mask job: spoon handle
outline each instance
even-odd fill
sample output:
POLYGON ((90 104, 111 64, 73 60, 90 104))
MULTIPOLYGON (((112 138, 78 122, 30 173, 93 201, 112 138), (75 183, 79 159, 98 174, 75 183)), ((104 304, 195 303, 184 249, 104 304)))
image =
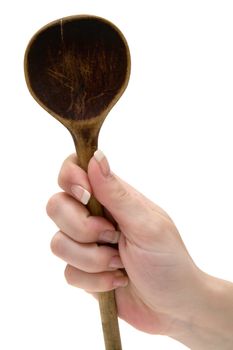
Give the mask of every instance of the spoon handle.
MULTIPOLYGON (((122 350, 121 343, 119 327, 117 313, 117 308, 115 298, 115 294, 114 289, 113 291, 105 292, 98 293, 99 304, 102 326, 106 350, 122 350)), ((86 171, 89 161, 97 148, 97 137, 88 142, 79 135, 79 137, 74 139, 76 150, 78 157, 78 165, 86 171)), ((104 211, 102 205, 92 196, 87 206, 91 214, 95 216, 104 216, 104 211)))

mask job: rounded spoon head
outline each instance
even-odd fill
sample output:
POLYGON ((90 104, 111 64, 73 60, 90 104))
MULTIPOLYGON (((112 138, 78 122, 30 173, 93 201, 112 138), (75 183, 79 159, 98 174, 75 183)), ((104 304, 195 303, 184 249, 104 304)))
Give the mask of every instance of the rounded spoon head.
POLYGON ((28 87, 33 96, 41 106, 70 129, 75 121, 84 124, 94 118, 103 120, 109 111, 123 93, 127 85, 130 73, 130 56, 127 43, 123 35, 113 24, 102 18, 86 15, 68 17, 55 21, 45 26, 34 35, 27 48, 25 55, 25 74, 28 87))

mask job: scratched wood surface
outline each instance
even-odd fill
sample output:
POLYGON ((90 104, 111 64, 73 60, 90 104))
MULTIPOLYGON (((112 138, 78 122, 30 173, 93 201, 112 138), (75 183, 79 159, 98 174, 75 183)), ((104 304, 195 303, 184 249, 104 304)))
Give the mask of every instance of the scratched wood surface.
POLYGON ((121 89, 127 76, 128 64, 128 53, 125 42, 117 30, 106 22, 91 18, 85 17, 77 21, 62 19, 43 29, 37 34, 30 46, 30 51, 27 56, 27 62, 28 76, 30 80, 30 86, 33 92, 41 102, 58 115, 68 119, 89 119, 100 115, 109 105, 121 89))

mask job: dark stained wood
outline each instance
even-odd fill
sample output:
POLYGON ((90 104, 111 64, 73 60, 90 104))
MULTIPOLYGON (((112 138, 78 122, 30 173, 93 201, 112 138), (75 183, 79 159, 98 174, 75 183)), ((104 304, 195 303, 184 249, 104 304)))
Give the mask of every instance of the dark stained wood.
POLYGON ((29 50, 27 53, 27 70, 31 88, 36 96, 48 108, 63 118, 78 120, 91 118, 101 114, 109 105, 124 85, 127 74, 128 64, 128 56, 125 42, 115 27, 109 25, 109 23, 98 18, 88 17, 79 17, 78 20, 74 18, 65 19, 55 22, 39 31, 31 41, 29 50))
MULTIPOLYGON (((121 32, 111 23, 103 18, 85 15, 64 18, 50 23, 38 31, 31 40, 26 50, 25 57, 25 76, 28 87, 32 95, 40 105, 65 126, 70 132, 73 138, 78 157, 79 165, 86 171, 90 159, 97 148, 99 131, 105 118, 124 91, 128 83, 130 72, 130 55, 127 43, 121 32)), ((121 350, 121 345, 114 291, 99 294, 99 302, 106 350, 121 350)), ((104 215, 103 207, 92 197, 88 205, 90 212, 94 215, 104 215)))

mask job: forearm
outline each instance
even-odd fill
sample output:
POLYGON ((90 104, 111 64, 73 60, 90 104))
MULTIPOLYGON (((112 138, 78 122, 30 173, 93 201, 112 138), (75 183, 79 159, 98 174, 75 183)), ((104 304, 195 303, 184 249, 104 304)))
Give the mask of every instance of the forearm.
POLYGON ((202 273, 202 283, 197 300, 190 308, 190 312, 186 320, 185 319, 178 322, 179 326, 176 333, 170 336, 181 342, 193 350, 233 350, 233 284, 229 282, 215 278, 211 276, 202 273))

